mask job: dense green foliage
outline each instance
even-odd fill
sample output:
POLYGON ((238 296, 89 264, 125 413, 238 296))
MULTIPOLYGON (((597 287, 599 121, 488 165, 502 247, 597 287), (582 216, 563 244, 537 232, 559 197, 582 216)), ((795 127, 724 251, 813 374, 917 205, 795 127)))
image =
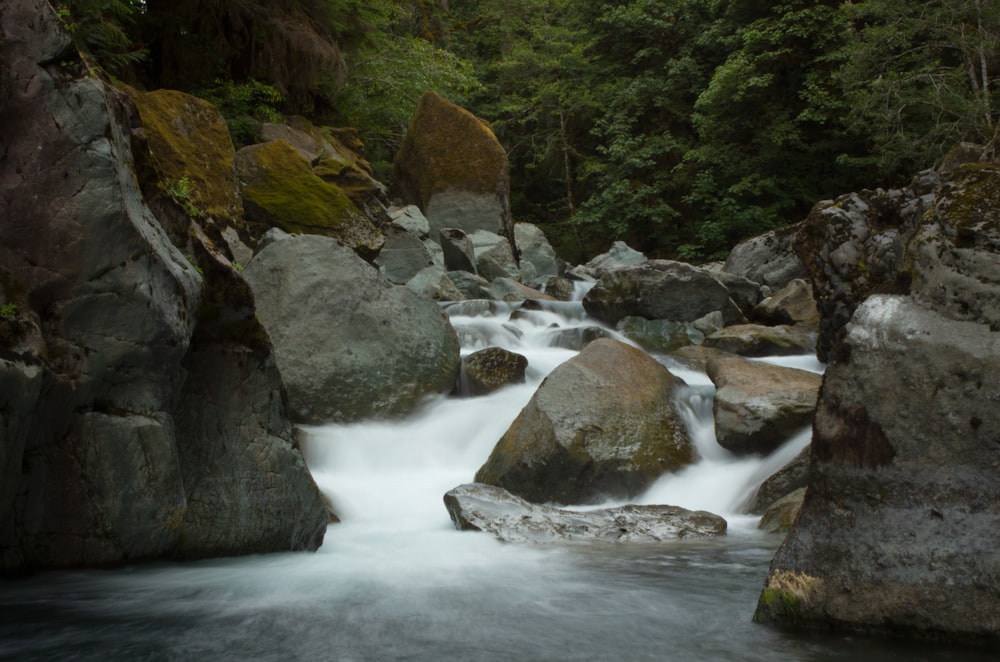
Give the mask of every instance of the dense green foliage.
POLYGON ((511 157, 512 207, 516 218, 540 223, 568 259, 582 259, 618 237, 651 254, 704 260, 722 255, 739 239, 801 219, 815 201, 857 188, 901 184, 918 169, 931 166, 961 139, 983 143, 995 134, 1000 104, 1000 5, 993 0, 935 0, 913 4, 898 0, 383 0, 66 0, 64 16, 83 46, 108 70, 146 85, 193 90, 215 101, 231 117, 238 142, 253 140, 253 124, 280 111, 358 127, 383 178, 421 92, 432 88, 489 120, 511 157))

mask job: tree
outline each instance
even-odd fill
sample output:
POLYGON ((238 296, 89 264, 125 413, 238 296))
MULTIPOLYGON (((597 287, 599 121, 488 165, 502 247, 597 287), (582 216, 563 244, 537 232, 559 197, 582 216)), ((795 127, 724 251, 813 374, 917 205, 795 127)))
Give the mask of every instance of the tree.
POLYGON ((866 142, 870 156, 863 156, 860 161, 874 166, 883 177, 901 176, 932 164, 961 139, 984 143, 992 137, 997 119, 1000 66, 1000 4, 990 0, 938 0, 922 3, 907 3, 896 0, 867 0, 845 4, 850 23, 850 40, 843 49, 844 64, 840 76, 852 110, 851 130, 866 142))

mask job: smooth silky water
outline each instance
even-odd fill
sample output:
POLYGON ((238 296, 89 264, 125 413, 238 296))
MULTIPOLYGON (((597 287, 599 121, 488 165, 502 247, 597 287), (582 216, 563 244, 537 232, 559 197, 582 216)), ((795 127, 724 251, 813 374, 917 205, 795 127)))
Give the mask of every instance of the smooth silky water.
MULTIPOLYGON (((805 430, 767 458, 736 458, 716 444, 711 414, 712 384, 703 374, 665 363, 689 384, 680 404, 700 456, 698 464, 657 481, 637 502, 670 504, 715 512, 729 519, 729 534, 720 540, 621 546, 522 546, 499 543, 486 534, 455 531, 441 500, 446 490, 469 481, 545 375, 575 353, 551 345, 559 330, 588 324, 578 303, 553 305, 548 311, 516 311, 516 304, 476 301, 449 310, 466 352, 501 345, 529 357, 528 382, 482 398, 433 398, 408 420, 319 427, 303 430, 303 448, 312 473, 343 521, 329 528, 323 546, 315 553, 278 554, 180 564, 160 564, 105 571, 58 572, 0 584, 0 659, 21 660, 538 660, 971 660, 978 652, 876 639, 786 634, 750 622, 778 537, 758 531, 755 518, 739 512, 761 481, 794 457, 810 440, 805 430)), ((807 356, 781 360, 813 371, 823 369, 807 356)))

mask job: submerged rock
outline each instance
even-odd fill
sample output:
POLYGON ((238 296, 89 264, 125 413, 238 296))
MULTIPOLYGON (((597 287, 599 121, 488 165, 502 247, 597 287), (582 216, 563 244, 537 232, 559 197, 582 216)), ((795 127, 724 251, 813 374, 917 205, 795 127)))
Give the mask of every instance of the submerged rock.
POLYGON ((656 361, 639 350, 614 340, 600 339, 588 344, 581 353, 555 369, 544 381, 493 450, 489 458, 477 473, 475 481, 500 486, 533 502, 581 503, 596 502, 608 497, 627 498, 639 493, 661 474, 682 468, 695 458, 685 427, 674 408, 675 392, 683 383, 656 361))
POLYGON ((462 390, 470 395, 485 395, 505 386, 525 382, 525 372, 528 365, 528 359, 522 355, 497 347, 491 347, 472 353, 463 360, 464 377, 462 390))
POLYGON ((727 522, 722 517, 703 511, 692 511, 669 505, 631 505, 597 510, 573 511, 530 503, 499 487, 481 484, 465 484, 445 493, 444 502, 457 529, 488 532, 503 542, 530 543, 651 543, 677 539, 714 537, 726 534, 727 522))

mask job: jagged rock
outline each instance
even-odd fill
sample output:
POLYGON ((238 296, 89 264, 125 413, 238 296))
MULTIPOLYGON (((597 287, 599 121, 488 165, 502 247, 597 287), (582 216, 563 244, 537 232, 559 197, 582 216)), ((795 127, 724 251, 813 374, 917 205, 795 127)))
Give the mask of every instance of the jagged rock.
POLYGON ((811 453, 811 447, 807 446, 790 462, 780 470, 766 479, 761 485, 747 508, 747 512, 762 515, 771 505, 781 498, 807 485, 808 479, 808 470, 811 453))
POLYGON ((910 297, 877 295, 869 298, 857 311, 827 372, 816 414, 807 499, 790 534, 775 556, 754 619, 788 628, 895 634, 972 643, 1000 644, 1000 625, 996 620, 1000 566, 994 531, 1000 512, 1000 482, 997 469, 996 432, 1000 427, 1000 340, 987 324, 949 319, 916 303, 910 297))
MULTIPOLYGON (((478 273, 488 280, 493 281, 499 278, 505 278, 516 281, 520 276, 520 271, 512 253, 509 242, 497 235, 492 235, 497 239, 490 246, 481 248, 476 247, 476 268, 478 273)), ((478 231, 476 235, 481 235, 484 231, 478 231)), ((475 234, 473 240, 475 245, 475 234)))
POLYGON ((388 214, 393 224, 398 226, 422 239, 427 239, 430 235, 430 226, 426 218, 416 205, 407 205, 402 207, 389 209, 388 214))
POLYGON ((406 284, 419 273, 426 268, 433 266, 434 262, 433 257, 423 242, 413 234, 395 226, 389 226, 385 232, 385 243, 373 262, 389 280, 397 284, 406 284))
POLYGON ((806 488, 802 487, 788 494, 771 504, 763 514, 758 524, 759 529, 772 533, 786 533, 790 531, 802 507, 806 492, 806 488))
POLYGON ((448 271, 446 274, 454 286, 461 294, 461 299, 490 299, 494 297, 491 290, 491 284, 485 279, 480 276, 464 271, 448 271))
POLYGON ((413 276, 406 284, 411 290, 436 301, 458 301, 467 297, 458 289, 443 268, 435 265, 425 268, 413 276))
POLYGON ((772 325, 788 325, 803 324, 812 329, 818 330, 819 314, 810 285, 802 279, 795 279, 783 288, 757 305, 753 310, 752 318, 762 323, 772 325))
MULTIPOLYGON (((247 427, 233 428, 229 421, 254 420, 260 392, 280 402, 281 386, 274 373, 257 372, 253 386, 200 372, 203 393, 224 394, 227 416, 190 407, 188 371, 201 368, 191 334, 238 351, 255 352, 261 366, 270 360, 266 343, 219 336, 232 322, 254 314, 239 297, 212 320, 213 308, 230 293, 238 294, 240 278, 227 258, 216 251, 211 260, 229 277, 217 280, 215 269, 203 276, 171 240, 172 235, 199 254, 189 257, 199 263, 209 242, 195 222, 169 235, 141 197, 129 138, 149 148, 157 142, 131 133, 132 118, 125 96, 88 71, 49 3, 38 0, 7 0, 0 7, 0 141, 4 146, 4 166, 0 171, 0 277, 7 297, 31 323, 26 336, 7 349, 0 375, 0 427, 4 432, 0 486, 0 572, 88 565, 108 565, 177 555, 202 556, 217 552, 184 522, 190 507, 217 511, 217 524, 227 533, 252 511, 260 528, 247 529, 225 552, 235 554, 318 547, 325 529, 325 515, 317 527, 309 501, 320 496, 288 439, 257 437, 247 427), (227 460, 191 473, 176 422, 184 419, 211 447, 228 446, 227 460), (247 485, 240 502, 217 500, 217 492, 198 492, 195 483, 206 479, 247 485), (250 446, 257 455, 268 455, 281 444, 289 451, 267 467, 243 462, 250 446), (293 510, 276 505, 293 493, 302 496, 293 510)), ((280 408, 270 415, 288 425, 280 408)))
POLYGON ((463 230, 456 228, 443 228, 439 234, 439 243, 442 248, 445 268, 449 271, 462 271, 477 275, 474 247, 470 238, 463 230))
POLYGON ((336 185, 326 182, 314 173, 310 164, 290 145, 281 140, 242 148, 237 152, 236 163, 246 220, 262 225, 265 230, 275 225, 290 233, 307 233, 333 237, 367 259, 374 259, 384 242, 384 237, 352 200, 336 185))
POLYGON ((627 267, 641 265, 647 261, 646 256, 640 252, 636 251, 621 241, 615 241, 609 251, 594 258, 587 263, 573 268, 573 273, 585 278, 598 279, 608 272, 627 267))
POLYGON ((708 361, 706 367, 707 374, 717 388, 713 404, 718 444, 737 454, 768 454, 787 440, 796 432, 808 426, 811 421, 822 379, 820 375, 797 369, 781 367, 736 357, 718 357, 708 361))
POLYGON ((793 355, 812 353, 816 344, 815 333, 803 327, 786 325, 770 326, 751 324, 739 324, 726 327, 705 337, 703 345, 731 353, 751 357, 793 355))
POLYGON ((556 277, 550 277, 544 280, 540 285, 539 289, 546 294, 560 301, 569 301, 573 300, 576 294, 576 289, 573 281, 564 277, 558 276, 556 277))
POLYGON ((846 195, 815 205, 795 238, 795 248, 808 272, 821 318, 816 349, 818 357, 825 362, 857 306, 870 294, 878 290, 884 292, 906 292, 908 277, 899 273, 900 260, 904 249, 923 213, 933 205, 940 178, 934 171, 925 171, 916 176, 908 187, 903 189, 866 191, 846 195))
POLYGON ((795 252, 794 239, 802 227, 801 223, 765 233, 742 242, 732 249, 723 266, 723 270, 769 287, 772 291, 782 289, 793 280, 807 277, 807 272, 800 258, 795 252))
POLYGON ((496 233, 513 241, 513 226, 509 210, 509 184, 507 155, 487 123, 431 91, 420 97, 414 117, 395 161, 395 184, 399 196, 409 203, 418 205, 430 223, 430 236, 436 237, 443 228, 458 228, 470 234, 480 229, 496 233))
POLYGON ((443 500, 457 529, 488 532, 501 541, 521 543, 584 543, 603 542, 626 543, 652 543, 679 539, 715 537, 726 534, 727 524, 722 517, 703 511, 692 511, 668 505, 631 505, 597 510, 573 511, 530 503, 501 488, 482 484, 464 484, 446 493, 443 500))
POLYGON ((472 395, 485 395, 508 385, 524 383, 528 359, 522 355, 497 347, 491 347, 473 353, 463 359, 463 392, 472 395))
POLYGON ((623 318, 631 316, 685 322, 693 321, 713 311, 721 311, 729 324, 745 321, 741 312, 731 299, 728 289, 707 271, 684 263, 667 260, 651 260, 640 264, 607 271, 583 299, 584 307, 591 316, 613 326, 623 318))
POLYGON ((565 269, 563 262, 559 259, 544 233, 538 226, 523 222, 514 224, 516 244, 520 253, 521 278, 522 282, 531 283, 538 281, 544 281, 551 277, 557 277, 562 275, 565 269))
POLYGON ((489 292, 491 297, 497 300, 504 301, 547 300, 552 300, 552 297, 537 290, 524 285, 513 279, 503 277, 499 277, 494 279, 490 285, 489 292))
POLYGON ((683 423, 674 409, 675 390, 683 384, 656 361, 635 348, 613 340, 599 339, 586 346, 581 353, 555 369, 545 380, 493 450, 489 458, 476 474, 476 481, 502 487, 533 502, 581 503, 598 501, 608 497, 626 498, 637 494, 660 475, 687 465, 695 457, 683 423))
POLYGON ((912 281, 910 291, 917 302, 952 319, 974 321, 987 325, 993 330, 1000 328, 1000 261, 997 254, 1000 250, 1000 163, 961 166, 945 179, 938 202, 926 216, 908 246, 906 263, 907 275, 912 281))
POLYGON ((257 303, 257 315, 273 341, 277 363, 289 392, 289 403, 295 420, 308 423, 360 420, 373 417, 408 414, 426 395, 451 391, 461 365, 457 336, 438 305, 403 286, 394 285, 371 266, 330 238, 301 234, 271 244, 257 254, 244 271, 257 303))
POLYGON ((620 333, 643 348, 648 352, 666 354, 685 346, 693 344, 701 344, 704 339, 704 334, 689 323, 666 320, 651 320, 641 317, 626 317, 618 322, 617 329, 620 333))

